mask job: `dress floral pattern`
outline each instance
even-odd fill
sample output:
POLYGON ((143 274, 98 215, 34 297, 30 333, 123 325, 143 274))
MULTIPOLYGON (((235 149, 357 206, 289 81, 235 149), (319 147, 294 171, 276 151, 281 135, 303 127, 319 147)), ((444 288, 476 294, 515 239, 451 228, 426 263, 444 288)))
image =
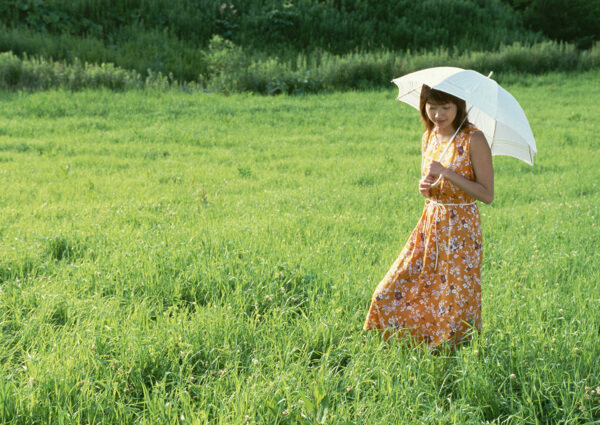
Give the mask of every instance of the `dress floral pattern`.
MULTIPOLYGON (((388 337, 392 332, 411 336, 434 347, 446 341, 457 342, 471 329, 481 330, 481 297, 480 268, 482 256, 482 242, 479 211, 474 199, 466 194, 445 178, 441 183, 431 189, 431 198, 427 201, 420 219, 399 256, 375 290, 364 326, 365 330, 382 329, 388 337)), ((478 130, 473 125, 467 125, 459 131, 441 163, 470 180, 476 180, 470 158, 470 142, 472 134, 478 130)), ((434 129, 429 135, 427 131, 422 137, 422 175, 431 161, 438 160, 446 145, 438 142, 434 129)))

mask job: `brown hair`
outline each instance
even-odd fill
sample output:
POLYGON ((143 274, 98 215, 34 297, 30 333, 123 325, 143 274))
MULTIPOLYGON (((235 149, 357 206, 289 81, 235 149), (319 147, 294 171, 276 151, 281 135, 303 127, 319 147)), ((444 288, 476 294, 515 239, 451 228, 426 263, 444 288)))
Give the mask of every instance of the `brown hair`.
POLYGON ((468 124, 466 102, 459 98, 448 93, 434 89, 426 85, 423 85, 421 90, 420 99, 420 111, 423 123, 426 128, 429 132, 433 129, 434 124, 428 117, 426 111, 426 104, 428 103, 438 105, 443 105, 451 102, 457 106, 457 113, 453 123, 454 131, 463 123, 468 124))

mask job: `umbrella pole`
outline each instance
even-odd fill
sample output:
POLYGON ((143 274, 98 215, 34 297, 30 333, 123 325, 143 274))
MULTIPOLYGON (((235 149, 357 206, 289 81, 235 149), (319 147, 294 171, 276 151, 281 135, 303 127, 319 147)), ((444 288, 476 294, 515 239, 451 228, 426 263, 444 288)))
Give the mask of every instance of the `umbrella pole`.
POLYGON ((472 105, 467 111, 467 113, 465 117, 455 132, 452 137, 448 142, 438 161, 441 163, 447 152, 454 139, 464 124, 468 117, 468 114, 472 108, 472 105))
MULTIPOLYGON (((467 111, 467 113, 465 117, 455 132, 452 137, 448 142, 444 150, 440 156, 438 162, 440 162, 441 163, 454 139, 464 124, 468 117, 468 113, 469 113, 472 107, 472 105, 467 111)), ((441 183, 442 177, 441 175, 431 186, 431 187, 435 187, 441 183)))

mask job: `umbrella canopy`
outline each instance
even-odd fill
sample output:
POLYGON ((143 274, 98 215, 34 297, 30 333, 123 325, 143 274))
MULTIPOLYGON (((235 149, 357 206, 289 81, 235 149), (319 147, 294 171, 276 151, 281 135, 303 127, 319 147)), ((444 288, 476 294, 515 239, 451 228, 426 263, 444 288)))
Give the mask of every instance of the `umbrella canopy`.
POLYGON ((451 94, 466 101, 469 121, 483 132, 490 146, 492 155, 504 155, 514 157, 533 166, 533 158, 537 151, 535 140, 528 121, 522 108, 512 95, 493 80, 475 71, 452 67, 437 67, 414 72, 393 80, 400 90, 397 99, 419 109, 420 93, 423 84, 437 90, 451 94))

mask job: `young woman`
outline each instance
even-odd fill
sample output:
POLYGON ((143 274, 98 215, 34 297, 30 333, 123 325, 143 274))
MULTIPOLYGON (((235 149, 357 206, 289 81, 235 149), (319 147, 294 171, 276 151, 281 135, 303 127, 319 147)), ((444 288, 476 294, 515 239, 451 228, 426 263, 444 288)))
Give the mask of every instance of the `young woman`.
POLYGON ((482 242, 479 211, 475 199, 489 204, 493 199, 493 169, 491 152, 484 135, 468 122, 465 102, 447 93, 435 90, 424 85, 421 90, 420 111, 426 130, 422 138, 422 177, 419 184, 419 192, 427 199, 422 216, 396 261, 375 290, 364 326, 364 330, 383 329, 387 338, 392 333, 410 337, 433 347, 445 342, 458 343, 472 329, 481 330, 481 301, 480 268, 482 257, 482 242))

